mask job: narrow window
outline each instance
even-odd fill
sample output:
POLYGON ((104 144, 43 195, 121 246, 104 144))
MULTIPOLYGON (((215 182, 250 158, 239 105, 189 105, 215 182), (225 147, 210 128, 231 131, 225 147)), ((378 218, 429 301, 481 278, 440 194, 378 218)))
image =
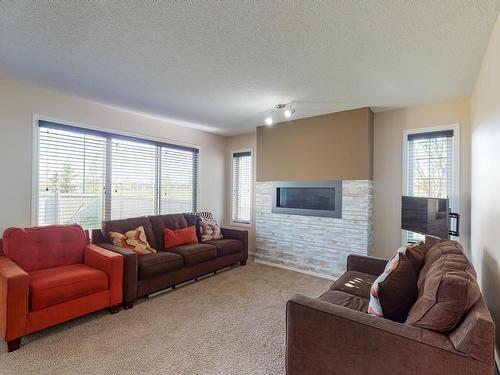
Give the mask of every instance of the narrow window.
POLYGON ((250 150, 244 151, 232 152, 232 209, 231 218, 233 223, 240 224, 251 224, 251 218, 252 186, 252 172, 253 168, 252 163, 252 152, 250 150))

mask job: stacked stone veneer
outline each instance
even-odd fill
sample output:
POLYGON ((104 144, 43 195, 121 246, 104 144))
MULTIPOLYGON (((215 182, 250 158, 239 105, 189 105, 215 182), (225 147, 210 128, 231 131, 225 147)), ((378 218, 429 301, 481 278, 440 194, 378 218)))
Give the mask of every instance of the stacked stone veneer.
POLYGON ((342 190, 342 219, 339 219, 272 213, 273 182, 256 182, 256 242, 255 257, 257 261, 263 261, 329 276, 337 277, 345 271, 347 255, 352 254, 371 255, 373 247, 372 201, 373 191, 373 183, 369 180, 344 180, 342 190))

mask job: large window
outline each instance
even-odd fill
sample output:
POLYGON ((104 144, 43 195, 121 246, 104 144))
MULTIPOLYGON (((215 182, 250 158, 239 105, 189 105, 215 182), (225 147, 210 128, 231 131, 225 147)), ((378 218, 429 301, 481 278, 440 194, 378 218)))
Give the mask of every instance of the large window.
POLYGON ((236 151, 232 152, 232 211, 231 215, 232 223, 237 224, 245 224, 249 225, 251 221, 252 183, 252 153, 249 149, 244 151, 236 151))
MULTIPOLYGON (((404 132, 405 167, 404 174, 405 179, 403 193, 404 195, 420 197, 449 198, 450 210, 456 212, 458 208, 458 184, 459 126, 453 126, 448 128, 430 129, 404 132)), ((423 240, 423 236, 412 232, 406 232, 405 240, 412 242, 423 240)))
POLYGON ((197 210, 198 149, 174 145, 64 125, 39 120, 38 155, 38 192, 35 211, 37 225, 78 223, 87 228, 98 228, 102 220, 168 213, 191 212, 197 210))

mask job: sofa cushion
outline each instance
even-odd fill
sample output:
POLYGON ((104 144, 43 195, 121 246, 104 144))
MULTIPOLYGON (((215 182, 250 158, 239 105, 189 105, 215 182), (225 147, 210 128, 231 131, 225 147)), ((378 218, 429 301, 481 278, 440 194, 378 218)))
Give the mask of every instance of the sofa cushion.
POLYGON ((140 226, 141 227, 136 228, 125 233, 120 233, 111 231, 109 234, 112 240, 113 245, 122 248, 130 250, 140 255, 156 253, 155 249, 151 247, 146 238, 144 227, 140 226))
POLYGON ((200 230, 203 242, 213 240, 218 240, 224 238, 221 232, 221 228, 218 222, 213 215, 209 212, 198 212, 200 230))
POLYGON ((369 300, 365 298, 357 296, 338 290, 329 290, 321 296, 320 295, 319 299, 330 303, 348 308, 354 310, 366 313, 368 309, 369 300))
POLYGON ((58 304, 106 290, 109 288, 108 276, 105 272, 87 266, 83 264, 73 264, 35 271, 29 272, 30 306, 31 310, 39 310, 54 305, 58 304))
POLYGON ((214 259, 217 257, 217 249, 215 246, 208 244, 198 244, 188 244, 175 247, 169 249, 166 251, 175 253, 181 255, 184 260, 184 264, 188 267, 200 263, 214 259))
POLYGON ((12 260, 27 272, 60 266, 74 264, 83 263, 83 254, 87 241, 85 233, 79 225, 54 225, 41 227, 25 228, 9 228, 4 231, 3 244, 5 255, 12 260))
POLYGON ((178 254, 170 252, 159 252, 155 254, 149 254, 138 257, 138 265, 139 279, 143 280, 157 275, 178 269, 182 268, 184 266, 183 257, 178 254))
POLYGON ((162 215, 149 216, 155 240, 159 247, 157 249, 161 250, 165 250, 164 243, 164 229, 167 228, 174 230, 185 228, 188 226, 185 216, 182 214, 168 214, 162 215))
POLYGON ((164 230, 164 248, 166 249, 177 246, 194 243, 198 243, 198 239, 196 235, 196 231, 195 226, 187 226, 189 227, 172 230, 166 227, 164 230))
POLYGON ((162 243, 158 244, 156 241, 151 224, 148 217, 136 217, 127 219, 104 221, 101 225, 101 231, 103 235, 107 242, 112 243, 112 240, 110 236, 110 232, 124 233, 142 226, 146 235, 146 239, 150 246, 154 249, 159 250, 162 243))
POLYGON ((412 263, 408 259, 405 254, 398 250, 389 261, 384 271, 373 283, 370 293, 370 299, 368 311, 369 314, 399 322, 404 322, 418 295, 417 281, 412 263))
POLYGON ((418 285, 419 291, 423 285, 427 274, 434 262, 444 255, 453 254, 464 255, 463 249, 459 243, 455 241, 443 241, 439 242, 426 252, 424 259, 424 265, 418 277, 418 285))
POLYGON ((330 288, 332 290, 337 290, 341 291, 357 296, 368 299, 370 298, 370 289, 377 276, 369 274, 356 271, 346 271, 342 276, 338 278, 330 288))
POLYGON ((223 256, 228 255, 242 251, 243 245, 241 241, 233 239, 222 239, 220 240, 215 240, 204 242, 207 244, 211 244, 217 248, 217 256, 223 256))
POLYGON ((419 292, 419 296, 416 302, 411 309, 406 322, 412 325, 439 332, 448 332, 455 328, 462 318, 477 301, 480 297, 480 292, 475 272, 470 264, 464 254, 448 254, 442 256, 432 264, 425 278, 425 282, 419 292))

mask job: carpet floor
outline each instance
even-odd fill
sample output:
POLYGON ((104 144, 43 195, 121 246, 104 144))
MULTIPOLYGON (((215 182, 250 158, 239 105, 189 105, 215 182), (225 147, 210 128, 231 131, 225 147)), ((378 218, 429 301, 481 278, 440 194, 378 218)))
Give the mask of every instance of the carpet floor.
POLYGON ((139 300, 133 309, 121 311, 114 315, 101 311, 25 337, 20 350, 8 354, 5 342, 0 342, 0 374, 173 374, 177 375, 238 374, 284 374, 285 342, 285 303, 296 292, 316 297, 328 288, 332 281, 260 264, 249 261, 246 267, 235 267, 154 297, 139 300))

